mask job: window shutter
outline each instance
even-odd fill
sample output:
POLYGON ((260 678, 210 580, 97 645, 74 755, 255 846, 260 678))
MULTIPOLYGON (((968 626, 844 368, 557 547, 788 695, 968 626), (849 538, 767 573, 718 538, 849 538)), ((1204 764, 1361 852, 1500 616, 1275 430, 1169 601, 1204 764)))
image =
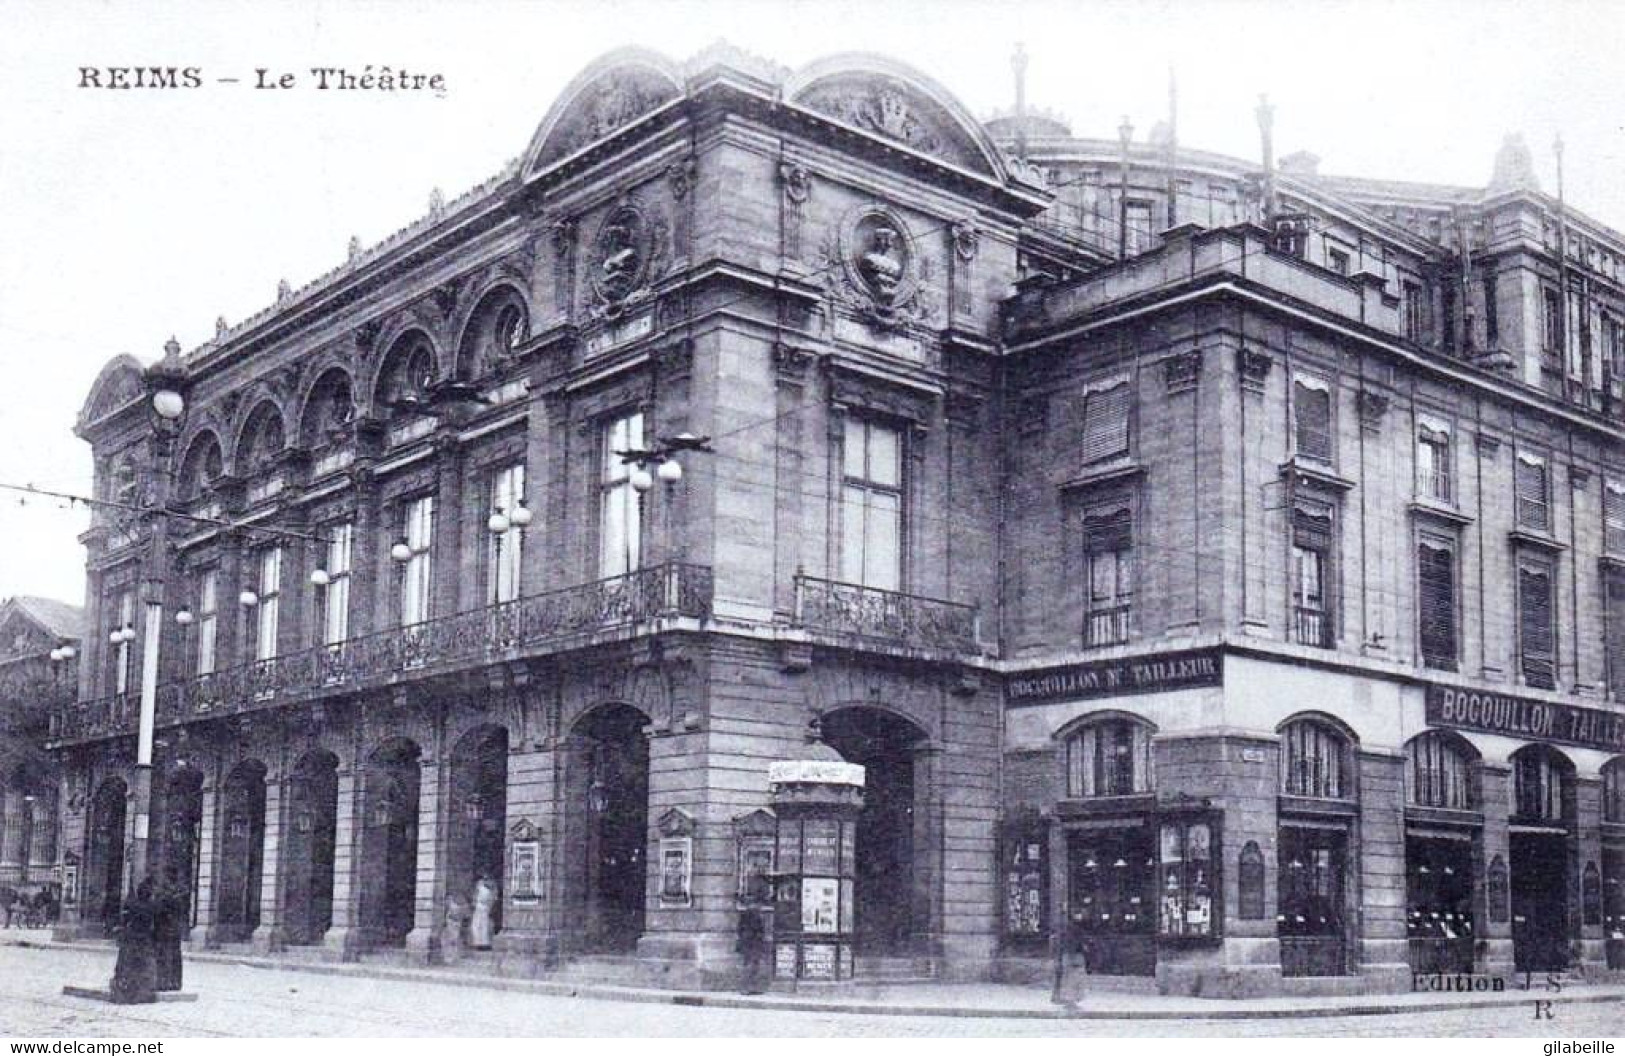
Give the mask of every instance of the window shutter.
POLYGON ((1332 521, 1329 511, 1310 509, 1300 506, 1293 510, 1293 545, 1325 553, 1330 551, 1332 543, 1332 521))
POLYGON ((1605 548, 1608 552, 1625 554, 1625 489, 1612 481, 1608 481, 1603 488, 1605 533, 1605 548))
POLYGON ((1447 666, 1453 669, 1456 657, 1454 558, 1449 547, 1421 543, 1418 548, 1420 645, 1424 659, 1430 666, 1447 666))
POLYGON ((1126 550, 1132 548, 1132 520, 1129 509, 1126 505, 1091 511, 1084 518, 1084 539, 1086 552, 1092 555, 1126 550))
POLYGON ((1605 576, 1606 620, 1606 653, 1607 677, 1616 697, 1625 696, 1625 572, 1614 568, 1605 576))
POLYGON ((1520 646, 1523 674, 1528 684, 1542 688, 1553 688, 1555 684, 1554 656, 1555 648, 1552 624, 1551 574, 1548 570, 1520 567, 1519 572, 1519 596, 1520 646))
POLYGON ((1329 462, 1332 453, 1331 432, 1330 391, 1318 385, 1312 386, 1298 379, 1294 384, 1294 410, 1297 453, 1302 456, 1329 462))
POLYGON ((1544 462, 1531 460, 1521 455, 1515 461, 1515 487, 1516 519, 1519 526, 1543 530, 1548 528, 1547 468, 1544 462))
POLYGON ((1130 400, 1130 388, 1126 381, 1107 389, 1094 391, 1085 398, 1084 419, 1083 460, 1086 464, 1127 454, 1130 400))

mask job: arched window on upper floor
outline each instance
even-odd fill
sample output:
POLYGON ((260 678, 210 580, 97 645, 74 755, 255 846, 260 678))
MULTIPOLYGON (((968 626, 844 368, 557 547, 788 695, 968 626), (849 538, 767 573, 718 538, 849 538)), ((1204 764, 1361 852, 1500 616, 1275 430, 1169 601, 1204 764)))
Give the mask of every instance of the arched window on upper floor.
POLYGON ((183 460, 179 480, 179 499, 187 502, 200 498, 223 473, 223 457, 219 440, 211 433, 206 433, 193 440, 183 460))
POLYGON ((1084 722, 1065 736, 1065 754, 1067 797, 1074 798, 1129 795, 1150 792, 1153 788, 1150 744, 1155 728, 1141 719, 1120 713, 1109 713, 1084 722))
POLYGON ((458 380, 469 381, 486 376, 510 360, 528 336, 528 314, 524 301, 516 290, 507 286, 500 286, 486 294, 470 317, 458 347, 455 371, 458 380))
POLYGON ((1328 799, 1350 798, 1353 794, 1352 770, 1353 742, 1349 735, 1328 720, 1311 717, 1290 720, 1280 728, 1281 746, 1281 790, 1286 795, 1328 799))

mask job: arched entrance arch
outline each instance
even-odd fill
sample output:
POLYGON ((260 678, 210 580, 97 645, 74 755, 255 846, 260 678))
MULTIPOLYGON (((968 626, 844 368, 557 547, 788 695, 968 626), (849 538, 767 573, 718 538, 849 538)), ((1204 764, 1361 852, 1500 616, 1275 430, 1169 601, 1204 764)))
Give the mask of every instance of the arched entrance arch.
MULTIPOLYGON (((459 740, 451 754, 448 848, 448 893, 462 899, 472 907, 476 882, 484 876, 500 889, 503 878, 506 814, 507 761, 509 738, 506 727, 485 724, 470 731, 459 740)), ((492 915, 493 930, 500 930, 502 898, 497 898, 492 915)))
POLYGON ((402 946, 414 923, 421 748, 405 738, 388 741, 373 752, 366 765, 359 872, 360 895, 359 912, 363 946, 402 946))
POLYGON ((163 790, 163 827, 161 833, 162 853, 159 878, 163 887, 182 899, 182 917, 190 927, 196 915, 203 797, 203 773, 196 767, 180 766, 166 779, 163 790))
POLYGON ((222 941, 247 941, 259 925, 266 807, 266 765, 258 760, 243 760, 227 776, 221 789, 221 809, 220 852, 216 884, 218 929, 222 941))
POLYGON ((338 759, 333 753, 317 749, 301 757, 292 769, 289 787, 289 828, 286 840, 284 910, 287 943, 296 945, 319 943, 332 923, 338 794, 338 759))
POLYGON ((94 795, 90 809, 81 908, 83 920, 95 930, 109 931, 118 921, 122 905, 126 812, 128 789, 122 778, 112 777, 102 782, 94 795))
POLYGON ((868 706, 852 706, 830 711, 819 719, 823 740, 848 761, 866 766, 864 806, 858 817, 856 833, 855 946, 859 954, 883 955, 910 952, 930 926, 930 905, 918 859, 921 851, 930 845, 930 813, 926 808, 929 779, 918 771, 927 733, 916 724, 892 711, 868 706))
POLYGON ((567 775, 569 790, 567 814, 566 863, 578 926, 577 940, 583 948, 597 952, 631 952, 644 931, 647 882, 649 751, 644 729, 650 718, 630 705, 615 703, 598 706, 581 717, 574 726, 567 775))

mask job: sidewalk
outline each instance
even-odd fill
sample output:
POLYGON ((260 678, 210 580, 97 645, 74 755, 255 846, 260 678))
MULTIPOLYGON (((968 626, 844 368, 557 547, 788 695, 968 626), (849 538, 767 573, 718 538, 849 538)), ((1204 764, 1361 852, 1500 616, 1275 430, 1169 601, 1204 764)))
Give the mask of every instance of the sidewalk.
MULTIPOLYGON (((1566 984, 1560 994, 1541 990, 1459 994, 1413 993, 1220 1000, 1103 991, 1067 1005, 1052 1004, 1047 988, 991 983, 938 983, 856 984, 838 989, 746 995, 715 991, 680 991, 509 978, 442 967, 410 968, 375 964, 319 962, 208 951, 187 952, 187 960, 336 976, 422 982, 438 985, 644 1003, 707 1007, 879 1015, 1030 1019, 1213 1020, 1278 1019, 1397 1014, 1515 1006, 1543 999, 1559 1005, 1625 1001, 1625 984, 1566 984)), ((0 945, 28 948, 115 952, 109 943, 55 943, 46 932, 0 931, 0 945)))

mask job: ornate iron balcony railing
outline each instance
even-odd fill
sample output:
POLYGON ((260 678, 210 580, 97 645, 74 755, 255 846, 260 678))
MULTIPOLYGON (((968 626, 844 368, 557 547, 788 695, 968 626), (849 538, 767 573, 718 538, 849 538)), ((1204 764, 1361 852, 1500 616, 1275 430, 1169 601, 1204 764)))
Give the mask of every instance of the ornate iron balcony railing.
MULTIPOLYGON (((605 579, 241 665, 158 686, 157 725, 171 726, 197 718, 255 710, 340 691, 349 691, 532 653, 554 651, 590 635, 627 631, 663 617, 707 618, 712 610, 713 576, 709 567, 670 562, 605 579)), ((136 697, 127 695, 60 707, 53 712, 49 739, 55 742, 95 739, 134 732, 137 719, 136 697)))
POLYGON ((810 630, 880 641, 885 643, 957 653, 979 653, 979 614, 976 606, 800 575, 795 580, 795 624, 810 630))

